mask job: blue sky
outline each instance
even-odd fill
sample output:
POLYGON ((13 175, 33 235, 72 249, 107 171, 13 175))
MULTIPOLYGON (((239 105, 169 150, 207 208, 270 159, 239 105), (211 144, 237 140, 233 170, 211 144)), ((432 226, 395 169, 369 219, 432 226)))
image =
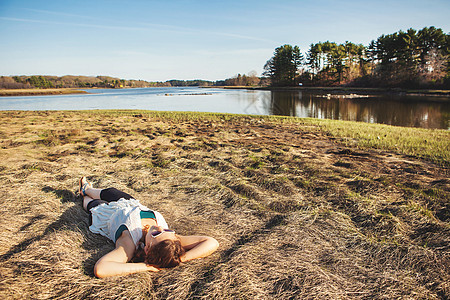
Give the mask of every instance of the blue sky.
POLYGON ((140 79, 152 81, 163 81, 171 79, 195 79, 218 80, 254 71, 260 74, 266 61, 271 57, 275 48, 286 43, 299 46, 303 52, 307 51, 310 44, 328 40, 340 43, 347 41, 366 44, 382 35, 410 28, 420 29, 426 26, 434 26, 450 32, 450 0, 401 0, 395 1, 333 0, 257 0, 210 0, 206 1, 184 0, 88 0, 57 0, 0 0, 0 75, 85 75, 89 76, 106 75, 129 79, 140 79))

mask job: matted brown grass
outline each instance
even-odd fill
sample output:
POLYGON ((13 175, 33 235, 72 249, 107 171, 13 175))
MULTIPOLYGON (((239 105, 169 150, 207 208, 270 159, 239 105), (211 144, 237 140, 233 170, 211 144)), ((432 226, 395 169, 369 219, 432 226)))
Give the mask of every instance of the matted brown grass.
POLYGON ((153 113, 75 112, 1 112, 0 131, 0 298, 5 299, 236 299, 446 299, 450 298, 449 223, 449 169, 445 166, 421 159, 378 150, 349 148, 313 125, 307 126, 301 122, 282 122, 269 118, 237 116, 202 116, 181 118, 153 113), (97 187, 115 187, 130 193, 146 205, 161 212, 171 226, 180 234, 197 234, 214 236, 220 243, 220 249, 209 257, 156 273, 145 273, 99 280, 93 276, 93 266, 98 258, 114 248, 113 242, 88 231, 88 215, 81 208, 81 197, 76 193, 79 177, 84 175, 97 187))

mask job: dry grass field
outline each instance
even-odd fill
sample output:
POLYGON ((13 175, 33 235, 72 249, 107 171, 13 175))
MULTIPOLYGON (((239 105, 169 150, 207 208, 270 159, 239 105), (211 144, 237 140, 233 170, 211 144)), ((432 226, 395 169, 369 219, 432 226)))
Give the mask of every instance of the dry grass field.
POLYGON ((92 112, 0 112, 0 299, 450 299, 450 227, 449 132, 445 131, 409 129, 406 137, 401 128, 346 122, 334 122, 287 118, 201 114, 96 111, 92 112), (77 194, 78 180, 84 174, 97 187, 115 187, 130 193, 146 205, 161 212, 174 230, 183 235, 196 234, 213 236, 220 242, 219 250, 211 256, 156 273, 145 273, 99 280, 93 276, 93 266, 98 258, 114 248, 113 242, 88 231, 88 214, 81 209, 81 197, 77 194), (349 126, 361 127, 358 135, 345 129, 349 126), (391 136, 396 137, 394 141, 383 143, 391 136), (412 142, 406 141, 409 135, 416 139, 412 142))

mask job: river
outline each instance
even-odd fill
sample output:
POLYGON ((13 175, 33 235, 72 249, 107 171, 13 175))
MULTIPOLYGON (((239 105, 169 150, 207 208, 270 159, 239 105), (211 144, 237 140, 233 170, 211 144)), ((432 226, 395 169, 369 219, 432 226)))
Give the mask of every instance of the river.
POLYGON ((359 94, 350 96, 310 93, 303 91, 286 92, 255 90, 204 88, 190 87, 176 88, 169 88, 109 89, 94 89, 86 90, 89 94, 39 96, 5 97, 0 97, 0 110, 82 110, 105 109, 137 109, 163 111, 190 111, 266 115, 277 115, 358 121, 412 127, 449 129, 450 123, 450 102, 449 98, 434 96, 405 96, 369 95, 359 94))

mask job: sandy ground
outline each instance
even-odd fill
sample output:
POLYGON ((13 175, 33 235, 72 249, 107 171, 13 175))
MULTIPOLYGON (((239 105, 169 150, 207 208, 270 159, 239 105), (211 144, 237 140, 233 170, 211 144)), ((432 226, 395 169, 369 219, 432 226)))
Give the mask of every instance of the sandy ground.
POLYGON ((60 88, 56 89, 57 88, 53 89, 0 89, 0 96, 33 96, 50 95, 71 94, 77 94, 88 93, 85 91, 68 88, 60 88))
POLYGON ((449 169, 421 159, 378 150, 350 148, 313 126, 272 121, 256 117, 229 117, 172 119, 143 114, 119 114, 79 112, 2 112, 0 122, 0 231, 0 297, 4 299, 88 298, 115 299, 386 299, 448 299, 450 295, 450 209, 449 169), (77 193, 78 178, 86 175, 96 187, 116 187, 130 193, 146 205, 161 212, 171 227, 181 234, 201 234, 213 236, 220 242, 220 249, 209 257, 156 273, 146 273, 100 280, 92 276, 95 261, 114 247, 111 241, 89 232, 87 214, 81 208, 81 198, 77 193))

